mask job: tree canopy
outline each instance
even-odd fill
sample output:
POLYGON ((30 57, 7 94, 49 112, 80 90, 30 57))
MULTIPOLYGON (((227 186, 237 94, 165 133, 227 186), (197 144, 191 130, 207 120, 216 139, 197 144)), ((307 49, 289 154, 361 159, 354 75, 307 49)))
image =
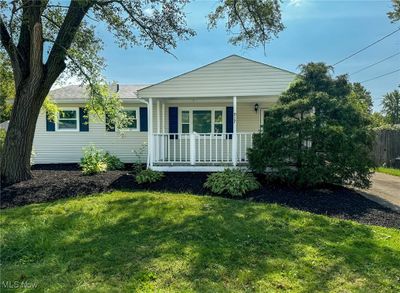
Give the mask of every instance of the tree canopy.
POLYGON ((388 12, 388 17, 394 22, 400 21, 400 0, 392 0, 393 7, 393 11, 388 12))
POLYGON ((14 98, 15 94, 13 75, 12 71, 12 67, 9 59, 4 51, 0 49, 0 108, 0 123, 4 121, 9 120, 11 112, 11 105, 9 101, 14 98))
POLYGON ((386 117, 386 121, 390 124, 394 125, 395 124, 400 124, 400 91, 398 90, 393 90, 395 91, 386 94, 383 98, 382 107, 382 111, 385 115, 386 117))

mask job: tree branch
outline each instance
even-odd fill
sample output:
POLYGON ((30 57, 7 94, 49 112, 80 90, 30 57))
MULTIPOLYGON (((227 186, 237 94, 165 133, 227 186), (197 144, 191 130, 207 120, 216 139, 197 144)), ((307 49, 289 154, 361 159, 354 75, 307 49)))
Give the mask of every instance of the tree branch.
POLYGON ((71 1, 68 11, 65 17, 55 41, 58 45, 52 47, 47 61, 45 66, 46 70, 45 86, 50 88, 55 81, 61 73, 66 67, 65 60, 68 48, 70 48, 75 36, 84 17, 90 8, 93 3, 89 1, 83 3, 79 1, 71 1))
POLYGON ((19 63, 19 58, 17 49, 6 27, 2 18, 1 16, 0 18, 0 39, 6 51, 10 58, 13 70, 14 77, 15 81, 15 85, 19 84, 19 83, 21 79, 21 75, 19 63))

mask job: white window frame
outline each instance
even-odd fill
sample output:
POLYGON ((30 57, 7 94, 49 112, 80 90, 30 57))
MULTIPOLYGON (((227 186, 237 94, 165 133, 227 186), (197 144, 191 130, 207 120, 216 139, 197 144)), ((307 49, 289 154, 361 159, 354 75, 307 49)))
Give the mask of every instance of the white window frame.
POLYGON ((131 128, 125 127, 120 130, 123 131, 131 131, 135 132, 140 131, 140 114, 139 107, 124 107, 123 111, 130 111, 135 110, 136 112, 136 118, 137 122, 136 124, 136 128, 131 128))
MULTIPOLYGON (((222 133, 226 133, 226 113, 225 115, 226 109, 223 107, 178 107, 179 111, 178 116, 178 133, 182 134, 182 112, 184 111, 188 111, 189 113, 189 133, 193 133, 193 111, 211 111, 211 133, 214 134, 215 118, 215 111, 222 111, 222 124, 223 126, 222 133)), ((219 134, 221 133, 217 133, 215 134, 219 134)))
POLYGON ((79 111, 79 107, 66 107, 64 108, 60 108, 60 110, 57 114, 58 118, 56 125, 56 131, 63 132, 76 132, 80 131, 80 122, 79 111), (62 111, 75 111, 76 113, 76 122, 77 120, 76 128, 74 129, 60 129, 59 126, 60 116, 60 112, 64 112, 62 111))

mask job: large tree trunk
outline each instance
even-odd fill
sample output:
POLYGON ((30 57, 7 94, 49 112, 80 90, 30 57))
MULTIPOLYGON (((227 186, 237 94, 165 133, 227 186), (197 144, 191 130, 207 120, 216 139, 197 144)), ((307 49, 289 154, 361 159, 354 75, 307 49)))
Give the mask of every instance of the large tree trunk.
POLYGON ((32 150, 32 146, 37 119, 42 104, 47 93, 46 90, 41 89, 41 85, 37 83, 28 83, 20 86, 17 90, 9 125, 7 132, 1 160, 1 173, 2 181, 6 184, 10 184, 25 180, 32 178, 30 167, 30 161, 32 150))

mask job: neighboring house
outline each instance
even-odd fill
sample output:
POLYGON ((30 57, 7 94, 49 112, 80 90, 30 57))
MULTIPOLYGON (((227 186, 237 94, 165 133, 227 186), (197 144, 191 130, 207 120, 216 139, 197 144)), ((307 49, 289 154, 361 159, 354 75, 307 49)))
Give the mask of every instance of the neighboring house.
POLYGON ((78 163, 82 155, 82 148, 92 144, 118 156, 123 162, 133 162, 138 160, 133 150, 145 149, 141 154, 140 160, 155 170, 170 171, 218 171, 230 166, 239 166, 247 164, 247 150, 252 144, 252 134, 259 131, 263 123, 264 111, 272 106, 281 94, 295 78, 296 74, 291 72, 241 57, 233 55, 154 85, 119 85, 118 91, 126 111, 134 119, 127 129, 106 128, 105 124, 90 116, 88 123, 84 117, 84 107, 87 99, 84 88, 77 86, 69 86, 50 92, 53 98, 64 113, 57 124, 47 120, 44 112, 38 117, 34 141, 35 156, 34 160, 36 164, 49 163, 78 163))

